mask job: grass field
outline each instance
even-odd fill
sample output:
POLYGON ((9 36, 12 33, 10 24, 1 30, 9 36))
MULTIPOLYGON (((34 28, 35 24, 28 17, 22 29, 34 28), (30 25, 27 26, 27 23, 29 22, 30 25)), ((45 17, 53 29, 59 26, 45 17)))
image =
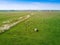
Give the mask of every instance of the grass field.
MULTIPOLYGON (((7 31, 3 33, 0 34, 0 45, 60 45, 60 12, 32 12, 33 14, 29 19, 22 22, 13 27, 7 31), (38 30, 38 32, 34 32, 34 28, 37 28, 38 30)), ((30 14, 29 12, 0 12, 0 25, 2 25, 2 22, 8 20, 13 20, 21 16, 24 16, 30 14)))

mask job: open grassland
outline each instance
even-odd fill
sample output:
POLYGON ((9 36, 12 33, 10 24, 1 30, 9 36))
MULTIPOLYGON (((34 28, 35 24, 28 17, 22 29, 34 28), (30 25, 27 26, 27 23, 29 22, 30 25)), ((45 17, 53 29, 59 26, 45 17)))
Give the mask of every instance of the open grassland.
MULTIPOLYGON (((7 31, 3 33, 0 34, 0 45, 60 45, 60 12, 32 12, 33 14, 29 19, 22 22, 13 27, 7 31), (34 32, 34 28, 36 28, 40 31, 37 32, 34 32)), ((31 13, 28 12, 1 12, 0 15, 0 25, 4 23, 1 22, 8 20, 14 20, 21 16, 27 15, 31 13)))
POLYGON ((30 13, 28 12, 29 13, 25 12, 0 12, 0 25, 5 21, 11 20, 9 21, 11 21, 15 20, 20 17, 23 16, 28 15, 30 13))

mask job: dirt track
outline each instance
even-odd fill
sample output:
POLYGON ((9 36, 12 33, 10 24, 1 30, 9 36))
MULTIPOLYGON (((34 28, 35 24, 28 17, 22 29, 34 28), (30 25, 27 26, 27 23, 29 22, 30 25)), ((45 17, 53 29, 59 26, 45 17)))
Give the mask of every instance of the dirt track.
POLYGON ((28 15, 20 18, 22 18, 21 21, 19 17, 17 20, 17 21, 11 24, 4 24, 4 25, 0 27, 0 33, 4 32, 4 31, 9 29, 14 26, 23 21, 28 20, 26 19, 30 18, 31 15, 28 15))

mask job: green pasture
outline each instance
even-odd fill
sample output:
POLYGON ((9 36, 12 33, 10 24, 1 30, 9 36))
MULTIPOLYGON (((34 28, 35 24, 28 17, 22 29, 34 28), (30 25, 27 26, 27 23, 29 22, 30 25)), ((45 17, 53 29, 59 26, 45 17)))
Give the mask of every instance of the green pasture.
POLYGON ((29 15, 32 13, 34 14, 32 15, 31 15, 32 16, 28 19, 18 24, 7 31, 5 31, 5 32, 0 34, 0 45, 60 45, 60 12, 4 12, 0 12, 0 25, 4 23, 1 22, 8 20, 12 20, 16 19, 21 16, 28 15, 29 13, 29 15), (38 32, 34 32, 34 28, 37 28, 38 30, 38 32))

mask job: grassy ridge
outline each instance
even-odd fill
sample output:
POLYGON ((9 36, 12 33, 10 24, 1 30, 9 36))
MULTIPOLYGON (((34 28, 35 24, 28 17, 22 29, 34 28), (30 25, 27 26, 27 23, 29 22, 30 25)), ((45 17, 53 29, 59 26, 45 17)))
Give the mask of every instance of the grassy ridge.
MULTIPOLYGON (((0 45, 60 45, 60 13, 57 12, 35 12, 34 15, 30 19, 26 20, 26 21, 22 22, 19 24, 15 26, 8 31, 6 31, 5 33, 0 34, 0 45), (34 32, 34 30, 33 30, 34 28, 38 28, 39 31, 38 32, 34 32)), ((21 13, 21 14, 19 13, 20 14, 19 16, 22 14, 25 15, 26 13, 21 13)), ((1 19, 5 20, 5 19, 3 19, 4 16, 3 15, 1 19)), ((18 17, 18 13, 16 13, 18 17)), ((2 20, 0 20, 0 23, 2 20)), ((14 16, 12 15, 14 17, 15 15, 14 16)), ((8 18, 5 16, 5 17, 8 18)), ((0 16, 1 17, 1 15, 0 16)), ((28 14, 28 13, 27 13, 28 14)), ((10 19, 10 18, 9 18, 10 19)))

